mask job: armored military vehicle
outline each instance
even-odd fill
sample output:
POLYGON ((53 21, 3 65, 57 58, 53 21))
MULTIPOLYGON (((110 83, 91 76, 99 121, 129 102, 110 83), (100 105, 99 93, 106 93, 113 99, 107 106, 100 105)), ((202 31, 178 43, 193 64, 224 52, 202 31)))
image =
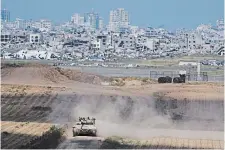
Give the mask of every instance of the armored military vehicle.
POLYGON ((94 118, 90 119, 89 117, 85 118, 83 117, 79 117, 79 121, 75 123, 75 125, 73 127, 73 137, 82 135, 89 136, 96 136, 97 134, 97 127, 95 125, 95 121, 96 119, 94 118))

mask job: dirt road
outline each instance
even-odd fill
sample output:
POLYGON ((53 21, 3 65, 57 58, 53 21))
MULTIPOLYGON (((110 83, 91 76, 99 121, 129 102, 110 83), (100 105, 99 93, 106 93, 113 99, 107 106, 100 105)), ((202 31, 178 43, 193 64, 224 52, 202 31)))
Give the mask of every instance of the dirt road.
MULTIPOLYGON (((174 146, 175 147, 181 145, 179 146, 198 148, 196 147, 203 148, 214 148, 222 148, 223 146, 223 132, 198 131, 178 130, 154 129, 156 130, 151 130, 147 131, 145 130, 141 131, 144 133, 134 133, 140 136, 139 138, 137 135, 138 140, 133 139, 133 144, 132 141, 132 137, 130 140, 130 144, 134 146, 148 146, 145 148, 152 148, 154 144, 159 145, 158 149, 162 146, 170 147, 174 146), (144 135, 148 134, 148 137, 148 138, 140 135, 144 135), (161 132, 161 136, 156 136, 154 135, 159 135, 161 132), (141 142, 138 144, 134 142, 138 142, 139 141, 141 142), (154 142, 158 140, 158 144, 154 142), (171 135, 175 135, 172 138, 171 135), (153 138, 149 138, 151 136, 153 138), (197 140, 202 139, 199 141, 197 140)), ((97 149, 102 148, 104 147, 100 147, 106 143, 105 138, 101 137, 94 137, 81 136, 77 137, 70 137, 64 142, 59 145, 57 149, 97 149)), ((124 139, 124 144, 125 144, 128 139, 124 139)))
POLYGON ((66 140, 66 141, 59 145, 60 146, 56 149, 99 149, 104 139, 105 138, 97 137, 90 137, 84 136, 80 136, 78 137, 71 137, 66 140))

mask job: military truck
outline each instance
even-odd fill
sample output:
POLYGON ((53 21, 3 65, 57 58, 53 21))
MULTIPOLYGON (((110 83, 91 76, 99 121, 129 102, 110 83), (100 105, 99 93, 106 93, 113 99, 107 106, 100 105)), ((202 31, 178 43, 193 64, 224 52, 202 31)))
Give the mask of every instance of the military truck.
POLYGON ((83 117, 79 117, 79 121, 77 121, 73 127, 72 133, 73 131, 73 137, 78 136, 84 135, 85 136, 97 136, 97 127, 95 125, 95 121, 96 119, 94 118, 90 119, 89 117, 85 118, 83 117))

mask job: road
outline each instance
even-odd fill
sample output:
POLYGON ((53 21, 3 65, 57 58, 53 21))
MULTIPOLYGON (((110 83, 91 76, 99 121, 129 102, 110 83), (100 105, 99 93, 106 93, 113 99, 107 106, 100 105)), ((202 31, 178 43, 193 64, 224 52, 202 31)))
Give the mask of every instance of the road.
MULTIPOLYGON (((166 67, 161 69, 149 68, 150 69, 144 68, 146 69, 132 68, 127 69, 125 68, 112 68, 94 67, 84 67, 66 66, 60 66, 60 67, 72 69, 76 69, 82 71, 82 72, 93 73, 105 76, 114 77, 128 77, 126 76, 135 77, 150 77, 156 79, 161 76, 159 75, 161 74, 156 75, 155 73, 157 72, 162 73, 164 72, 164 75, 172 76, 173 77, 178 76, 178 70, 175 68, 166 68, 166 67), (150 74, 150 71, 152 71, 152 74, 150 74)), ((224 81, 224 77, 223 75, 211 76, 209 74, 208 79, 208 81, 219 82, 224 81)), ((194 77, 191 77, 191 81, 195 81, 194 77)))
MULTIPOLYGON (((60 66, 60 67, 72 69, 76 69, 81 71, 89 73, 93 73, 105 76, 114 77, 128 77, 126 76, 135 77, 150 77, 150 71, 155 72, 160 72, 160 73, 164 72, 168 72, 164 74, 173 77, 178 76, 178 72, 180 69, 180 67, 178 66, 162 66, 146 68, 128 68, 130 69, 116 67, 112 68, 113 67, 85 67, 75 66, 71 66, 67 65, 69 66, 60 66), (172 72, 172 76, 171 74, 172 72)), ((56 62, 57 61, 43 60, 0 60, 3 62, 33 62, 45 64, 52 64, 56 62)), ((208 81, 217 82, 223 82, 224 80, 224 76, 223 74, 219 74, 217 75, 212 75, 214 76, 209 75, 208 77, 208 81)), ((210 66, 206 67, 207 66, 202 66, 201 69, 202 72, 206 72, 219 71, 215 68, 217 67, 210 68, 210 66)), ((151 78, 157 79, 160 75, 154 75, 154 72, 153 75, 151 75, 151 78)), ((63 61, 60 63, 70 64, 73 62, 67 62, 63 61)), ((190 72, 195 72, 198 70, 195 68, 190 70, 192 71, 190 72)), ((195 78, 192 78, 191 81, 195 81, 195 78)))
POLYGON ((103 140, 104 140, 104 138, 98 137, 90 137, 84 136, 81 136, 77 137, 71 137, 69 138, 64 142, 59 145, 57 149, 99 149, 101 145, 103 140))
MULTIPOLYGON (((189 141, 198 140, 206 140, 210 141, 211 140, 218 141, 222 141, 224 140, 223 136, 223 132, 213 131, 197 131, 187 130, 159 129, 154 129, 150 130, 145 130, 141 131, 144 133, 138 132, 135 139, 134 137, 133 139, 146 140, 150 141, 150 143, 154 141, 152 140, 156 138, 163 140, 165 140, 166 137, 168 139, 177 138, 175 139, 181 142, 184 142, 184 139, 189 141), (151 138, 149 137, 152 136, 151 138)), ((104 138, 100 137, 94 137, 80 136, 78 137, 70 137, 64 142, 59 145, 57 149, 100 149, 100 148, 104 141, 104 138)), ((137 132, 134 130, 133 130, 133 131, 137 132)))

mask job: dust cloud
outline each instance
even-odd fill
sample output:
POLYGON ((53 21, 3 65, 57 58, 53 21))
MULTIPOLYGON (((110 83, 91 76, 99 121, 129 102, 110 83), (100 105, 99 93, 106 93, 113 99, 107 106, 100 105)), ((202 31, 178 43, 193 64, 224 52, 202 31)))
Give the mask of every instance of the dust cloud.
POLYGON ((159 102, 152 97, 147 96, 137 97, 122 96, 90 95, 78 95, 59 95, 56 102, 53 105, 53 111, 49 118, 53 123, 60 124, 66 124, 68 128, 68 136, 72 137, 72 125, 76 122, 79 117, 96 117, 96 125, 98 129, 98 137, 118 136, 136 139, 145 139, 158 136, 168 136, 185 137, 190 138, 197 134, 197 130, 204 131, 206 136, 214 136, 208 131, 223 131, 223 108, 220 108, 224 105, 214 103, 201 105, 203 104, 195 102, 183 103, 176 103, 177 106, 172 105, 171 102, 159 102), (173 116, 175 110, 177 114, 181 114, 183 115, 181 119, 174 119, 173 116), (198 119, 204 116, 201 120, 198 119))
POLYGON ((158 126, 168 126, 171 124, 167 118, 159 116, 156 112, 152 109, 154 104, 151 98, 141 97, 135 97, 132 99, 129 97, 109 97, 101 96, 99 100, 97 101, 93 99, 85 100, 86 99, 81 99, 80 103, 74 108, 73 115, 74 118, 78 118, 80 116, 88 116, 97 118, 96 125, 98 129, 98 136, 106 137, 111 136, 115 136, 130 137, 135 138, 144 136, 143 131, 148 129, 155 128, 158 126))

